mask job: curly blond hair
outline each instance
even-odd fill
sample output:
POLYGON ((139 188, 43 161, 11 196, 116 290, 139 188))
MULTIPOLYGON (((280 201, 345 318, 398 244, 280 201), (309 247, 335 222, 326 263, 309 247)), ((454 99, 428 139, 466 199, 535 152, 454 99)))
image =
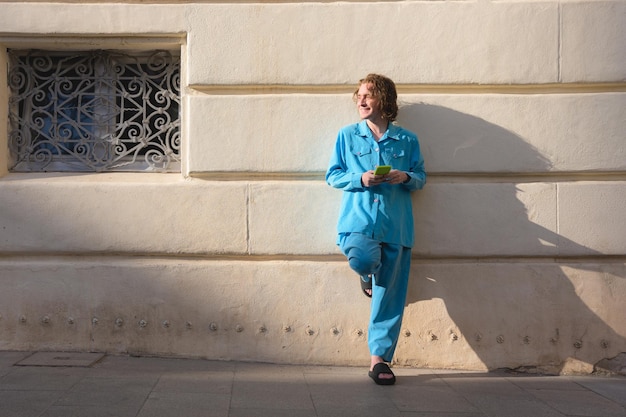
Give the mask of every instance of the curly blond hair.
POLYGON ((366 77, 360 80, 357 89, 353 94, 353 98, 356 102, 359 87, 363 84, 371 84, 370 90, 372 94, 372 96, 380 101, 380 108, 383 118, 390 122, 395 121, 398 113, 397 94, 395 84, 391 79, 385 76, 377 74, 368 74, 366 77))

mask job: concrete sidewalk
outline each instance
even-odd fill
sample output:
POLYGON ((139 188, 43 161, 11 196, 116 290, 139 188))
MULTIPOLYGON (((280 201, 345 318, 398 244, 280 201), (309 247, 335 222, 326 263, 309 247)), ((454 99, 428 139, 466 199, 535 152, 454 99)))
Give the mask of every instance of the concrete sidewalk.
POLYGON ((626 416, 626 377, 575 377, 521 376, 503 372, 493 373, 479 373, 396 368, 397 384, 391 387, 376 386, 367 376, 367 368, 312 366, 290 366, 252 363, 128 357, 91 354, 81 357, 63 353, 33 354, 22 352, 0 352, 0 417, 197 417, 367 417, 371 416, 438 417, 595 416, 599 417, 626 416))

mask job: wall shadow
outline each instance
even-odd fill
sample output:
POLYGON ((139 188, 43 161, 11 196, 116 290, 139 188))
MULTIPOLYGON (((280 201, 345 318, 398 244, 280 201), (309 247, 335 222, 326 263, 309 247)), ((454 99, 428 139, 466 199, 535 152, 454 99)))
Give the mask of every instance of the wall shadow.
MULTIPOLYGON (((465 194, 456 201, 425 201, 430 194, 416 196, 417 210, 424 207, 426 213, 436 210, 438 204, 463 204, 460 218, 446 219, 446 224, 429 224, 427 233, 437 233, 432 240, 440 247, 413 250, 437 259, 448 241, 453 247, 459 239, 468 239, 467 235, 459 236, 460 232, 482 237, 475 242, 477 253, 496 253, 485 258, 463 255, 462 259, 455 259, 452 269, 444 256, 441 261, 414 262, 407 301, 408 306, 428 300, 440 300, 463 338, 488 369, 512 366, 550 367, 559 373, 568 358, 574 358, 588 364, 594 364, 603 359, 626 351, 626 335, 619 333, 597 313, 607 316, 606 305, 618 306, 617 295, 611 293, 611 287, 620 288, 626 275, 624 263, 568 239, 532 221, 525 205, 520 199, 519 185, 498 180, 499 192, 494 197, 488 193, 465 194), (528 248, 528 254, 515 254, 515 248, 528 248), (579 295, 583 294, 597 304, 590 306, 579 295)), ((399 124, 418 134, 425 157, 440 161, 447 161, 461 172, 488 173, 490 169, 482 164, 486 158, 500 158, 499 165, 507 167, 504 173, 542 173, 551 170, 550 161, 516 134, 480 118, 438 105, 414 104, 401 108, 399 124)), ((482 182, 480 177, 472 182, 482 182)), ((614 318, 620 314, 608 314, 614 318)))

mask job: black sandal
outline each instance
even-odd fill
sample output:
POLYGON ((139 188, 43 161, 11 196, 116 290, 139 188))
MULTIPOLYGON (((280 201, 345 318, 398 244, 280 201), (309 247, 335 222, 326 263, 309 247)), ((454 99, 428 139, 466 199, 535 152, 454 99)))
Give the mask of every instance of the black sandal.
POLYGON ((371 294, 373 277, 371 276, 370 276, 368 281, 364 281, 364 277, 362 275, 360 278, 361 288, 363 292, 367 297, 371 298, 371 294), (367 290, 370 290, 370 293, 367 292, 367 290))
POLYGON ((369 377, 373 379, 376 384, 381 385, 391 385, 395 384, 396 380, 395 376, 387 364, 383 362, 374 365, 373 370, 368 372, 369 377), (390 374, 394 376, 388 379, 379 377, 380 374, 390 374))

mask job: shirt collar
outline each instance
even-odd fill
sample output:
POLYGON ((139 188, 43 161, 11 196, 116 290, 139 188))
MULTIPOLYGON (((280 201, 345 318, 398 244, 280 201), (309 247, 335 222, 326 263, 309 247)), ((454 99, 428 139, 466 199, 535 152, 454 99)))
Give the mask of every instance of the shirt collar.
MULTIPOLYGON (((399 140, 400 127, 390 122, 387 129, 386 133, 386 137, 395 140, 399 140)), ((367 125, 367 120, 363 120, 357 124, 357 128, 358 134, 363 137, 371 136, 371 131, 367 125)))

